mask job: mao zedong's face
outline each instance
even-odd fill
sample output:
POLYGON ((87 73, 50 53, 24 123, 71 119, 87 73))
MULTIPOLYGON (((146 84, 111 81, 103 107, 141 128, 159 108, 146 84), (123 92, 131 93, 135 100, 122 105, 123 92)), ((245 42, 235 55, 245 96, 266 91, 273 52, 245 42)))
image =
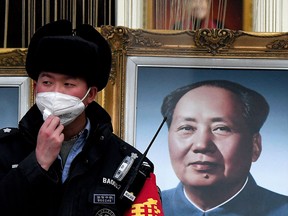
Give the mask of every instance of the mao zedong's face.
POLYGON ((258 156, 255 152, 254 137, 249 131, 242 115, 242 107, 238 98, 232 93, 222 88, 202 86, 188 92, 180 99, 175 108, 171 125, 169 129, 168 142, 169 140, 169 149, 172 166, 177 176, 184 185, 192 187, 214 186, 229 185, 233 188, 243 184, 249 172, 250 168, 252 162, 257 160, 258 156))

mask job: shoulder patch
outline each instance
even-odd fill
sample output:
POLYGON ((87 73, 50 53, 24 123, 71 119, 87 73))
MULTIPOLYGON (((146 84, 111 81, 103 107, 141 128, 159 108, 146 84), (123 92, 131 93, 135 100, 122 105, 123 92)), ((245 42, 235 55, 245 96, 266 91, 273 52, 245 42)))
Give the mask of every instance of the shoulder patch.
POLYGON ((8 127, 0 129, 0 139, 11 135, 16 133, 17 131, 18 133, 18 128, 15 128, 8 127))

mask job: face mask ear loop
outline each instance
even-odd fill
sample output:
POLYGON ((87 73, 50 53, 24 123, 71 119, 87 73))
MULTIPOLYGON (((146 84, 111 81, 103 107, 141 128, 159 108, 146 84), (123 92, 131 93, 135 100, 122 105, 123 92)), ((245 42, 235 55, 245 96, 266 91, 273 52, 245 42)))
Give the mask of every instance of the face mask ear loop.
POLYGON ((91 87, 89 87, 89 88, 84 96, 81 100, 83 103, 83 101, 87 96, 89 93, 91 89, 91 87))

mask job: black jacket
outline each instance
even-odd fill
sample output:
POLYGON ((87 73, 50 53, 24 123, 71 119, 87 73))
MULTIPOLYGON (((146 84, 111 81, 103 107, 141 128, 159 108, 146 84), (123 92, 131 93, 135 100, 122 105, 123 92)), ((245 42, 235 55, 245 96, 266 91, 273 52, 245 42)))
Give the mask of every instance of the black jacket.
POLYGON ((136 192, 140 190, 148 174, 153 171, 153 165, 146 157, 144 163, 139 163, 142 154, 132 146, 126 143, 115 135, 112 131, 111 119, 107 112, 94 101, 86 109, 86 113, 91 123, 91 131, 82 152, 76 157, 71 165, 69 177, 62 185, 61 180, 61 168, 58 158, 54 163, 48 172, 42 169, 36 161, 35 150, 37 136, 39 129, 43 122, 41 113, 35 105, 31 108, 19 123, 19 129, 15 128, 5 128, 1 130, 0 135, 0 215, 23 215, 52 216, 61 215, 65 216, 76 215, 83 216, 94 215, 123 215, 124 210, 131 206, 132 201, 123 195, 123 190, 135 172, 135 167, 138 163, 141 164, 140 169, 129 191, 136 192), (138 157, 127 174, 121 182, 112 177, 126 156, 131 156, 131 153, 136 153, 138 157))

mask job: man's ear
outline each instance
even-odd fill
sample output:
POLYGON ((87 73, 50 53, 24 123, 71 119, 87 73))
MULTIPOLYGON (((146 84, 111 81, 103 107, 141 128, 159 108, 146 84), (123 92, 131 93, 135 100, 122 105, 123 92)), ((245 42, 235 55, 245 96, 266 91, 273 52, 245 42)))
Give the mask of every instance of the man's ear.
POLYGON ((253 162, 257 161, 261 153, 262 149, 262 139, 260 133, 257 133, 253 135, 253 141, 252 156, 252 162, 253 162))
POLYGON ((94 101, 98 92, 98 91, 97 87, 93 86, 89 88, 91 89, 90 90, 87 96, 87 103, 89 104, 94 101))

